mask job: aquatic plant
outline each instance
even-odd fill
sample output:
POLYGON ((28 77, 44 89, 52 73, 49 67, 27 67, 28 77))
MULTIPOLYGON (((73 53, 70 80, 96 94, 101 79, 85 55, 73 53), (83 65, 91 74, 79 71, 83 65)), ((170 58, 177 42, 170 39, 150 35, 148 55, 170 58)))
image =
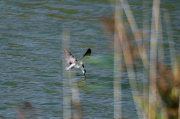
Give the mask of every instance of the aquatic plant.
MULTIPOLYGON (((114 44, 113 49, 114 47, 114 118, 118 119, 122 117, 121 104, 120 106, 122 92, 121 91, 121 72, 123 67, 122 61, 124 60, 128 75, 133 97, 136 107, 137 113, 139 118, 160 119, 178 119, 180 116, 179 109, 180 111, 179 104, 179 67, 178 60, 175 55, 174 50, 173 41, 169 38, 170 55, 170 59, 171 63, 170 68, 164 64, 164 50, 162 38, 162 29, 160 17, 161 15, 159 8, 160 8, 160 0, 153 0, 152 12, 151 29, 148 24, 142 21, 143 25, 143 31, 141 32, 138 28, 132 12, 130 6, 126 0, 114 1, 110 0, 111 6, 115 5, 114 18, 101 17, 99 20, 102 24, 104 30, 107 35, 115 36, 114 40, 110 39, 114 44), (134 70, 135 65, 134 62, 140 56, 144 70, 139 70, 144 74, 143 84, 142 83, 143 90, 139 90, 140 86, 136 80, 136 73, 134 70), (123 17, 123 13, 125 13, 130 27, 134 36, 136 44, 134 44, 132 40, 129 39, 127 34, 128 30, 124 27, 126 23, 123 17), (150 37, 145 31, 151 31, 150 37), (149 82, 149 84, 145 84, 144 82, 149 82)), ((168 33, 168 36, 172 35, 170 30, 168 26, 170 26, 168 14, 165 13, 166 24, 168 33)))

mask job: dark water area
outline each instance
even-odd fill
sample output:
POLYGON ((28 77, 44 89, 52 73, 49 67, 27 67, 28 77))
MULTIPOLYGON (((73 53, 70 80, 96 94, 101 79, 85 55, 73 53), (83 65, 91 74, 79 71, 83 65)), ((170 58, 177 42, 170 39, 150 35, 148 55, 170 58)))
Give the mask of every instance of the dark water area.
MULTIPOLYGON (((107 1, 102 0, 98 1, 92 0, 81 0, 75 1, 71 0, 65 1, 54 0, 50 1, 44 0, 20 0, 16 1, 12 0, 2 0, 0 3, 0 118, 15 119, 17 115, 17 110, 27 101, 31 103, 38 119, 59 119, 63 118, 63 71, 62 60, 63 56, 62 43, 62 37, 63 27, 67 27, 69 29, 70 39, 70 50, 77 58, 82 56, 82 55, 88 48, 92 48, 92 53, 85 63, 87 74, 86 84, 88 88, 79 88, 82 117, 84 119, 112 119, 114 114, 113 101, 113 49, 108 35, 103 32, 102 25, 98 19, 102 17, 112 17, 114 9, 111 4, 107 1)), ((179 21, 180 19, 180 10, 178 10, 180 3, 178 0, 170 1, 164 0, 161 4, 161 13, 168 11, 170 16, 173 35, 172 39, 174 40, 177 50, 179 49, 180 25, 179 21)), ((121 83, 122 87, 122 113, 124 118, 131 119, 136 119, 138 118, 134 104, 129 83, 126 72, 124 70, 121 83)), ((142 15, 143 7, 143 2, 137 0, 129 1, 129 3, 139 27, 142 30, 142 23, 143 19, 142 15)), ((152 3, 148 2, 149 8, 147 13, 151 14, 152 3)), ((82 72, 78 69, 72 69, 77 72, 77 73, 80 78, 82 72)), ((168 37, 164 34, 165 44, 168 37)), ((166 34, 166 29, 162 31, 166 34)), ((141 78, 141 73, 139 74, 141 78)))

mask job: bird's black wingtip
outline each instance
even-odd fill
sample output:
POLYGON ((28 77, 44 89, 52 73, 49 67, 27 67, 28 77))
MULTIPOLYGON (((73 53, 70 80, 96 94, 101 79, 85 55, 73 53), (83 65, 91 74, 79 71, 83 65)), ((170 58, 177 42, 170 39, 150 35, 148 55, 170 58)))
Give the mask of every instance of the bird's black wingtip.
POLYGON ((91 49, 89 47, 88 51, 91 52, 91 49))

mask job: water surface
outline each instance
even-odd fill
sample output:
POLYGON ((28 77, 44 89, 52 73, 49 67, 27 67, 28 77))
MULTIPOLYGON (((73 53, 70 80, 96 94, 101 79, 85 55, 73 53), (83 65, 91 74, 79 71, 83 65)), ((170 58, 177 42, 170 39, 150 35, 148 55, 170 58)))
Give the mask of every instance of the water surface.
MULTIPOLYGON (((42 119, 58 119, 63 118, 63 81, 62 52, 62 27, 65 26, 69 28, 70 38, 70 51, 79 59, 88 48, 92 48, 92 54, 85 64, 87 72, 86 87, 79 89, 82 112, 82 119, 113 119, 113 50, 110 44, 107 34, 104 34, 101 24, 98 20, 101 17, 113 16, 113 11, 109 2, 107 1, 92 1, 88 0, 84 1, 80 0, 76 1, 71 0, 65 1, 54 0, 50 1, 41 0, 37 1, 33 0, 21 0, 17 1, 9 0, 0 1, 0 45, 0 90, 0 117, 10 119, 16 118, 18 108, 26 101, 30 102, 35 109, 37 118, 42 119)), ((131 93, 131 89, 127 78, 127 74, 124 70, 123 74, 122 85, 122 109, 123 117, 129 119, 137 119, 136 109, 135 108, 131 93)), ((165 0, 162 4, 161 11, 169 10, 175 40, 177 47, 179 47, 178 43, 179 33, 179 11, 177 9, 180 3, 176 4, 170 1, 165 0)), ((142 2, 138 2, 135 0, 130 2, 133 11, 139 27, 142 27, 141 21, 142 19, 142 2)), ((77 77, 80 78, 82 74, 80 70, 74 70, 77 71, 77 77)), ((150 9, 147 13, 151 13, 150 9)))

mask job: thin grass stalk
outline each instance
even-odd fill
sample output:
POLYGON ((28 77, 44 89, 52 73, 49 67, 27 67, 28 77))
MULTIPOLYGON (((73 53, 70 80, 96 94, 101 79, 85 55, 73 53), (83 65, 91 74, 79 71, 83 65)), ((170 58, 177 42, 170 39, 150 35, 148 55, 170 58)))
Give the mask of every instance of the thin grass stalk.
POLYGON ((125 0, 120 0, 120 1, 122 5, 128 20, 132 31, 135 38, 136 43, 138 48, 139 53, 143 63, 144 66, 147 70, 148 66, 149 62, 148 63, 148 58, 147 56, 145 47, 142 45, 142 37, 139 31, 136 23, 132 12, 127 1, 125 0))
MULTIPOLYGON (((76 81, 77 80, 72 81, 74 80, 70 80, 70 84, 71 90, 72 99, 73 113, 73 119, 81 119, 81 108, 80 99, 79 96, 80 98, 79 93, 78 85, 76 81)), ((72 77, 76 75, 76 73, 75 72, 71 73, 73 72, 69 72, 69 79, 74 79, 72 77)))
MULTIPOLYGON (((121 52, 119 37, 117 35, 117 29, 115 28, 114 41, 114 119, 122 119, 122 114, 121 97, 121 74, 122 66, 121 62, 122 58, 122 50, 121 52)), ((115 27, 116 25, 117 21, 121 22, 122 23, 123 12, 118 8, 120 7, 119 4, 118 0, 116 0, 115 11, 115 27)))
MULTIPOLYGON (((143 36, 142 40, 143 44, 142 44, 145 49, 146 47, 146 51, 148 54, 149 50, 149 40, 148 42, 149 36, 149 32, 150 28, 149 27, 148 21, 149 17, 148 19, 149 14, 148 16, 147 5, 148 7, 147 2, 147 0, 144 0, 143 7, 143 33, 142 38, 143 36)), ((149 103, 148 102, 146 97, 148 97, 148 87, 147 85, 149 84, 145 84, 148 82, 148 74, 149 72, 148 71, 150 70, 146 69, 144 70, 143 71, 143 94, 144 98, 142 99, 143 101, 142 100, 143 104, 143 107, 142 107, 144 111, 143 114, 143 119, 147 119, 148 117, 147 113, 149 108, 149 106, 148 108, 149 104, 145 104, 145 102, 149 103)))
POLYGON ((143 44, 142 44, 144 48, 146 48, 147 55, 149 52, 149 40, 148 42, 150 35, 150 25, 148 24, 149 20, 149 16, 148 12, 147 8, 148 10, 148 2, 147 4, 148 0, 144 0, 143 5, 143 25, 142 36, 142 40, 143 44))
MULTIPOLYGON (((117 20, 115 24, 117 25, 115 26, 117 29, 118 34, 121 45, 122 50, 123 52, 125 63, 127 69, 128 75, 129 80, 132 92, 133 98, 135 101, 135 96, 136 96, 135 92, 138 91, 137 88, 136 80, 135 78, 135 74, 133 66, 132 56, 130 50, 129 44, 127 40, 126 33, 125 35, 125 30, 123 24, 122 22, 121 24, 121 22, 117 20)), ((140 112, 142 112, 138 106, 137 102, 135 102, 137 113, 139 118, 140 118, 140 112)))
MULTIPOLYGON (((158 62, 160 63, 164 63, 164 48, 163 41, 162 28, 162 24, 161 19, 159 19, 159 28, 158 43, 159 43, 158 46, 158 62)), ((168 119, 168 118, 165 107, 164 107, 163 103, 159 94, 159 93, 158 89, 156 95, 157 93, 157 101, 156 102, 158 103, 156 103, 161 110, 161 118, 164 119, 168 119)), ((161 18, 160 16, 162 15, 159 14, 159 18, 161 18)))
POLYGON ((150 78, 149 77, 150 81, 149 98, 149 119, 155 119, 156 115, 156 103, 157 99, 155 98, 157 98, 156 93, 157 95, 156 81, 156 77, 157 79, 156 74, 157 76, 156 72, 157 72, 156 70, 157 50, 158 35, 159 31, 159 8, 160 2, 159 0, 155 0, 153 1, 152 16, 151 33, 150 51, 150 70, 149 74, 150 78))
MULTIPOLYGON (((71 115, 71 114, 73 111, 73 119, 81 119, 81 109, 79 95, 78 86, 76 81, 74 81, 72 77, 75 76, 75 72, 69 72, 65 71, 65 68, 64 68, 66 64, 64 58, 63 59, 63 77, 67 77, 65 78, 63 78, 63 95, 64 93, 63 100, 63 105, 65 102, 64 112, 63 110, 64 116, 64 118, 72 118, 71 115), (71 104, 72 102, 73 110, 72 112, 71 110, 72 108, 71 109, 71 104), (64 97, 65 95, 65 99, 64 97)), ((62 50, 63 52, 64 48, 69 48, 70 36, 69 29, 65 28, 63 30, 62 39, 63 43, 62 41, 62 50)), ((64 57, 64 56, 65 55, 61 56, 64 57)))
POLYGON ((176 58, 174 58, 174 63, 172 67, 173 71, 174 82, 177 83, 179 82, 179 71, 180 73, 179 68, 179 60, 176 58))
POLYGON ((64 48, 68 48, 69 44, 70 36, 69 30, 67 28, 63 27, 62 38, 62 64, 63 80, 63 119, 71 119, 71 96, 70 91, 71 93, 70 86, 70 81, 64 67, 65 67, 66 63, 66 62, 64 58, 64 52, 63 54, 64 48))
MULTIPOLYGON (((147 70, 143 70, 143 95, 144 97, 148 97, 148 88, 147 87, 148 84, 146 84, 147 83, 148 76, 147 76, 147 70)), ((142 114, 143 115, 143 119, 146 119, 148 116, 146 112, 147 109, 150 109, 148 108, 149 104, 144 104, 145 102, 147 102, 147 99, 146 98, 142 98, 142 104, 143 104, 143 107, 142 108, 144 110, 142 114), (144 103, 143 103, 144 102, 144 103)), ((147 112, 149 112, 147 111, 147 112)))
POLYGON ((172 67, 173 71, 173 73, 172 71, 173 75, 174 81, 173 79, 174 86, 172 92, 171 96, 172 94, 174 97, 175 98, 179 98, 178 104, 176 105, 179 105, 178 110, 177 108, 177 112, 178 116, 177 114, 178 119, 180 119, 180 92, 179 88, 180 90, 180 82, 179 84, 180 78, 179 77, 180 75, 179 74, 180 70, 179 67, 180 69, 179 64, 179 59, 175 57, 174 59, 174 63, 172 67))
MULTIPOLYGON (((125 61, 126 66, 128 71, 129 71, 128 74, 133 74, 128 76, 130 76, 130 79, 134 79, 135 80, 130 80, 131 85, 132 83, 132 88, 136 90, 137 92, 137 87, 135 79, 135 73, 133 67, 132 55, 131 54, 129 44, 127 40, 127 35, 126 37, 125 29, 122 21, 122 24, 121 22, 117 20, 116 23, 117 32, 118 34, 121 45, 121 46, 123 53, 125 61), (126 47, 124 45, 125 43, 126 47)), ((122 5, 123 7, 123 4, 122 5)))

